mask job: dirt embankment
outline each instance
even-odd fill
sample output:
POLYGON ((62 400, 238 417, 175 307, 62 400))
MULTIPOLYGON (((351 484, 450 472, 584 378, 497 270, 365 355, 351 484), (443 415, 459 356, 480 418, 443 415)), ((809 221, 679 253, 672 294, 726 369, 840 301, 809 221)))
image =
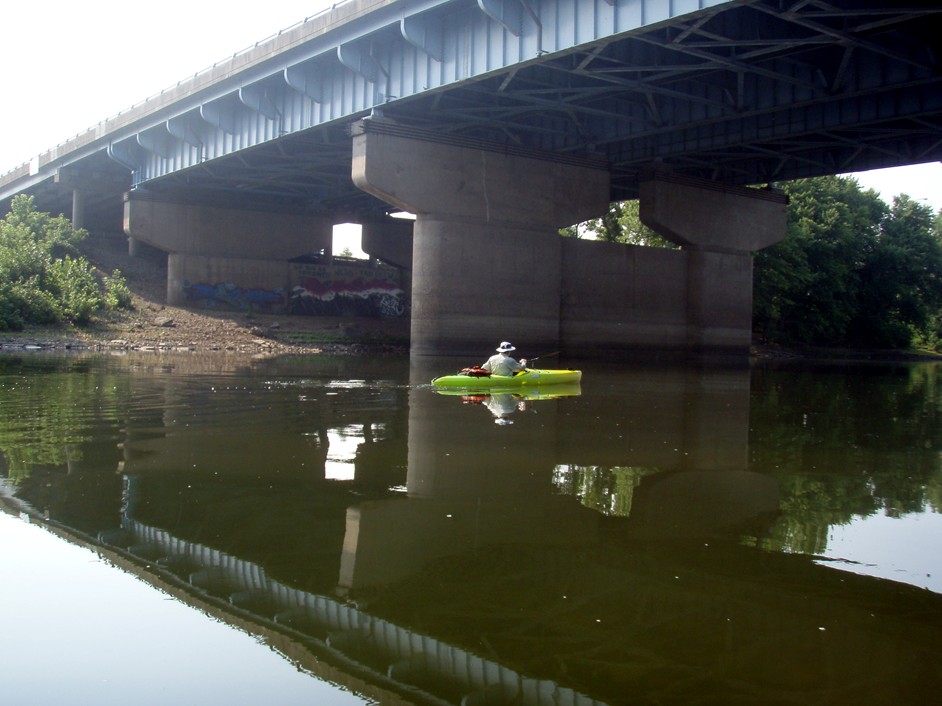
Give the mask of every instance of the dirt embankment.
POLYGON ((221 351, 257 354, 317 353, 404 352, 408 350, 409 323, 407 319, 317 317, 251 314, 232 310, 173 307, 166 305, 166 257, 155 252, 139 258, 127 255, 127 239, 122 234, 90 235, 82 244, 83 255, 104 275, 120 270, 133 294, 133 309, 129 311, 106 312, 86 327, 31 328, 22 332, 0 332, 0 350, 26 347, 196 351, 221 351))

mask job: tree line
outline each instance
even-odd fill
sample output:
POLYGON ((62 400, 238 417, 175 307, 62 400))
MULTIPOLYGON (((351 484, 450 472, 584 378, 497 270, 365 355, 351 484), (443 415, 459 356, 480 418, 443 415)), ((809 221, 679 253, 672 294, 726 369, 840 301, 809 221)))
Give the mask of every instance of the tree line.
MULTIPOLYGON (((892 204, 884 203, 875 190, 863 190, 853 177, 830 176, 792 181, 782 186, 789 198, 786 237, 779 243, 754 255, 753 330, 757 340, 777 345, 899 349, 916 348, 942 352, 942 213, 934 214, 931 208, 903 194, 894 198, 892 204)), ((640 222, 637 201, 614 203, 602 218, 562 230, 562 235, 578 237, 586 232, 603 241, 660 247, 677 247, 640 222)))

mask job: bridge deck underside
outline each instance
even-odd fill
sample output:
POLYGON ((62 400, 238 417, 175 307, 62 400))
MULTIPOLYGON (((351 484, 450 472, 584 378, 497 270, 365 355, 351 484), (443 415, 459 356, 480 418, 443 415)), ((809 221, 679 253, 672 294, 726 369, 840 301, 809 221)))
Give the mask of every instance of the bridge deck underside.
MULTIPOLYGON (((389 211, 391 207, 356 189, 350 178, 350 123, 376 110, 399 123, 465 139, 473 138, 550 151, 603 157, 612 165, 611 200, 636 198, 641 170, 656 163, 684 174, 735 184, 750 184, 942 160, 942 74, 936 40, 942 33, 942 8, 925 0, 903 6, 867 0, 812 1, 791 4, 774 1, 699 3, 701 9, 672 17, 666 0, 646 0, 641 4, 650 14, 664 5, 664 20, 640 22, 634 30, 606 35, 603 27, 587 34, 580 25, 618 17, 639 4, 623 1, 549 0, 522 4, 534 11, 507 30, 467 0, 455 0, 424 11, 425 26, 439 28, 440 46, 430 39, 423 52, 402 39, 398 20, 335 48, 297 64, 320 81, 317 100, 287 84, 282 67, 237 90, 241 99, 231 125, 217 115, 218 130, 201 123, 199 140, 189 134, 196 109, 209 116, 204 104, 182 102, 177 116, 158 120, 115 143, 139 169, 125 178, 157 194, 223 204, 261 204, 282 209, 326 213, 352 218, 389 211), (352 49, 364 50, 356 54, 360 75, 350 69, 352 49), (168 130, 184 138, 168 139, 168 130)), ((211 105, 232 107, 235 94, 218 94, 211 105)))

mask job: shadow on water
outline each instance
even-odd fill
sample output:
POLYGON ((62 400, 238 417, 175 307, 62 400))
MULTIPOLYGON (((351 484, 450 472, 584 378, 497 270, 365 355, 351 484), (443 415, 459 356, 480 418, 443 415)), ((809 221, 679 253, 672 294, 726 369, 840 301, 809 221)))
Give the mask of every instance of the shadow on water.
POLYGON ((819 561, 830 526, 882 508, 924 509, 939 486, 939 390, 935 368, 920 367, 836 370, 783 369, 595 368, 576 386, 542 392, 439 394, 427 383, 436 374, 462 367, 453 361, 362 360, 305 358, 259 361, 131 356, 125 359, 5 359, 0 365, 0 466, 17 501, 136 567, 138 575, 234 621, 250 621, 257 632, 354 678, 360 691, 372 688, 418 703, 505 704, 686 703, 927 703, 940 691, 940 593, 832 569, 819 561))

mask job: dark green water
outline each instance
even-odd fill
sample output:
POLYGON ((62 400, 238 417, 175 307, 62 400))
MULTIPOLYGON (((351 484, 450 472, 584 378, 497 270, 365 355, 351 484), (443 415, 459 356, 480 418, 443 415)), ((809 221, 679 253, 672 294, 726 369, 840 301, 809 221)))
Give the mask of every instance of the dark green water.
POLYGON ((437 394, 426 381, 462 362, 313 357, 255 361, 218 355, 48 356, 0 356, 0 467, 10 516, 0 518, 4 591, 0 612, 4 692, 18 703, 171 703, 734 704, 926 704, 942 694, 942 454, 942 369, 938 365, 798 364, 740 369, 635 368, 565 360, 584 370, 583 384, 547 395, 471 396, 437 394), (99 572, 82 591, 89 563, 99 572), (95 605, 94 627, 82 627, 95 605))

